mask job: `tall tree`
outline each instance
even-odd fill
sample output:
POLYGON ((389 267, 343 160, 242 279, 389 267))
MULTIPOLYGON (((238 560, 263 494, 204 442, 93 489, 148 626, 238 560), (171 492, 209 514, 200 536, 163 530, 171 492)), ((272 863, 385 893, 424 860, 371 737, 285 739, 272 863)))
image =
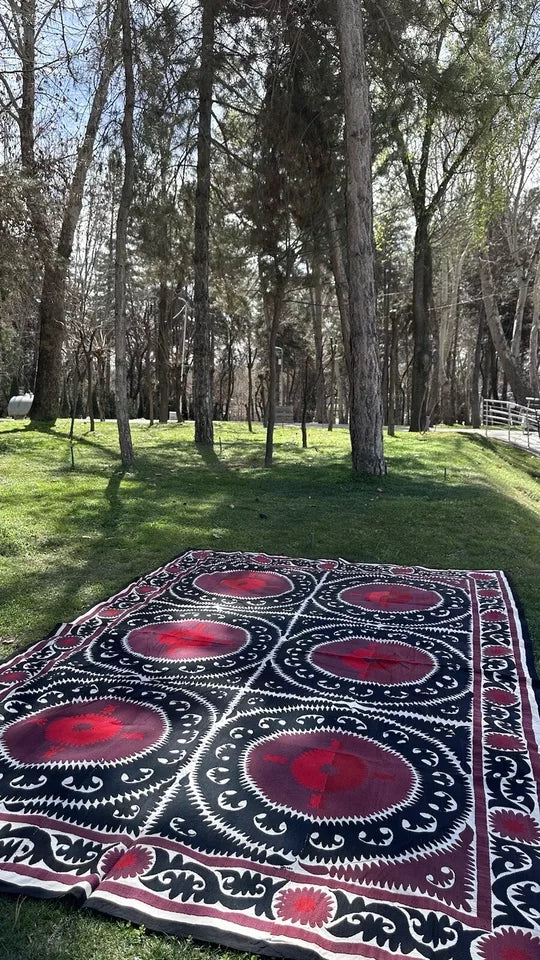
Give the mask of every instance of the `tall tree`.
POLYGON ((115 279, 115 380, 116 414, 122 463, 125 468, 131 467, 134 458, 129 419, 127 388, 127 375, 126 312, 125 308, 126 292, 126 270, 128 221, 133 197, 134 179, 134 160, 133 123, 135 103, 135 88, 130 5, 128 0, 119 0, 122 32, 122 57, 125 79, 125 90, 124 113, 122 124, 122 138, 124 150, 124 174, 116 224, 115 279))
POLYGON ((195 318, 193 348, 193 400, 195 424, 195 443, 213 446, 213 341, 209 294, 209 233, 210 211, 212 104, 215 70, 215 25, 217 0, 202 0, 202 36, 199 81, 199 118, 197 144, 197 183, 195 205, 194 290, 194 306, 195 318))
POLYGON ((386 473, 382 434, 382 410, 374 280, 371 159, 371 120, 364 46, 362 13, 358 0, 336 0, 336 19, 343 83, 345 115, 347 193, 347 237, 351 364, 350 431, 354 471, 377 475, 386 473))
POLYGON ((413 294, 413 347, 410 431, 424 430, 426 424, 432 357, 432 331, 430 314, 433 284, 432 223, 452 184, 501 112, 515 105, 529 88, 540 62, 534 38, 529 6, 518 12, 510 8, 489 8, 484 4, 460 8, 460 15, 457 19, 446 5, 438 0, 411 8, 405 3, 397 3, 387 17, 379 17, 377 4, 370 8, 372 25, 379 42, 374 47, 378 90, 384 90, 381 126, 390 131, 404 175, 415 219, 413 294))
MULTIPOLYGON (((24 0, 18 8, 13 4, 20 19, 20 30, 17 35, 23 40, 16 50, 22 62, 22 83, 20 103, 13 97, 20 134, 21 160, 27 182, 26 199, 39 247, 44 269, 39 309, 40 336, 34 400, 31 413, 32 420, 55 420, 58 414, 61 383, 61 353, 65 330, 65 291, 74 238, 81 210, 86 179, 93 153, 95 141, 106 101, 110 82, 117 60, 117 42, 120 22, 118 4, 107 5, 108 23, 105 29, 100 69, 91 102, 83 136, 77 149, 75 166, 70 179, 60 219, 60 228, 57 239, 39 182, 35 127, 36 93, 36 0, 24 0)), ((51 16, 56 4, 52 3, 46 19, 51 16)), ((44 29, 42 20, 38 29, 44 29)))

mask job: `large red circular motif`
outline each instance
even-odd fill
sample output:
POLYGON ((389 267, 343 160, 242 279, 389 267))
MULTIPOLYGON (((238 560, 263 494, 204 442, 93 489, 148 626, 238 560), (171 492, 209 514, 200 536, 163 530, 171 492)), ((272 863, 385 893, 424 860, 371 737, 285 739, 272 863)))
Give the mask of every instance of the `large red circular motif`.
POLYGON ((133 653, 148 657, 169 660, 190 660, 204 658, 211 658, 234 654, 249 641, 249 634, 242 628, 223 623, 208 621, 189 620, 181 622, 165 622, 153 624, 135 629, 126 637, 126 645, 133 653))
POLYGON ((279 596, 289 592, 293 589, 293 585, 288 578, 280 574, 258 570, 254 571, 244 570, 230 570, 221 572, 202 574, 195 579, 194 585, 208 593, 229 597, 253 599, 266 598, 279 596))
POLYGON ((311 654, 311 659, 315 666, 333 675, 359 681, 388 685, 413 683, 423 680, 432 673, 436 666, 435 661, 430 654, 417 647, 399 642, 380 641, 369 638, 357 637, 349 639, 334 641, 317 646, 311 654))
POLYGON ((343 602, 370 610, 389 612, 410 612, 427 610, 436 606, 442 601, 440 594, 432 590, 401 584, 375 583, 367 583, 345 589, 340 594, 340 598, 343 602))
POLYGON ((58 761, 117 761, 141 752, 158 741, 166 730, 165 722, 160 712, 148 706, 107 698, 63 705, 45 709, 32 716, 15 722, 6 728, 2 736, 4 746, 11 758, 24 763, 42 763, 58 761))
POLYGON ((410 796, 415 784, 415 776, 411 767, 393 751, 385 750, 373 740, 350 734, 331 732, 309 732, 305 733, 281 734, 263 741, 250 750, 246 767, 248 776, 268 800, 303 813, 322 818, 363 818, 384 812, 402 803, 410 796))

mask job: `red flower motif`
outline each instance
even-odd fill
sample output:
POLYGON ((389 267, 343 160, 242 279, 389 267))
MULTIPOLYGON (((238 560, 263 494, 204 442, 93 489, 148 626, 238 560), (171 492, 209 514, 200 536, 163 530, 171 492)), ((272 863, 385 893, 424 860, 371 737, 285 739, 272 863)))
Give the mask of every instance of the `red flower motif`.
POLYGON ((507 620, 507 616, 504 612, 496 610, 489 610, 482 614, 482 620, 486 622, 502 622, 507 620))
POLYGON ((333 897, 329 894, 312 887, 297 887, 279 891, 276 897, 275 906, 277 914, 281 920, 288 920, 313 927, 320 927, 327 923, 333 916, 335 907, 333 897))
POLYGON ((486 598, 494 598, 499 596, 499 591, 495 589, 482 589, 478 590, 478 596, 486 598))
POLYGON ((113 618, 119 615, 123 612, 121 609, 111 607, 100 611, 99 614, 100 617, 113 618))
POLYGON ((474 579, 480 581, 487 580, 492 580, 494 575, 486 572, 474 572, 469 575, 474 579))
POLYGON ((110 878, 133 878, 148 871, 153 865, 155 861, 155 854, 149 847, 135 846, 130 849, 119 847, 112 848, 103 857, 100 864, 103 874, 110 878))
POLYGON ((483 653, 486 657, 499 658, 504 658, 512 656, 512 650, 508 647, 501 645, 490 645, 483 648, 483 653))
POLYGON ((478 944, 478 956, 483 960, 537 960, 540 955, 540 939, 531 932, 517 929, 502 928, 486 937, 482 937, 478 944))
POLYGON ((337 568, 337 562, 329 560, 320 562, 317 566, 319 570, 331 570, 337 568))
POLYGON ((410 575, 414 573, 414 568, 410 567, 400 567, 399 566, 391 568, 391 573, 398 576, 403 576, 410 575))
POLYGON ((61 638, 56 641, 56 646, 62 649, 67 648, 67 649, 75 647, 79 645, 83 642, 83 638, 75 636, 66 636, 61 638))
POLYGON ((27 673, 23 671, 9 670, 0 675, 0 684, 8 684, 20 682, 24 681, 27 677, 27 673))
POLYGON ((498 706, 509 706, 515 704, 518 699, 515 694, 505 689, 492 687, 494 688, 487 688, 484 692, 484 697, 488 702, 498 706))
POLYGON ((503 836, 516 840, 521 840, 535 843, 540 841, 540 824, 530 816, 521 812, 512 810, 498 810, 493 813, 491 818, 493 830, 503 836))
POLYGON ((487 746, 496 749, 504 751, 520 751, 525 749, 525 744, 522 739, 517 736, 511 734, 497 733, 489 733, 486 739, 487 746))
POLYGON ((154 591, 155 589, 156 588, 150 585, 144 585, 137 588, 137 592, 140 594, 145 595, 150 593, 154 591))

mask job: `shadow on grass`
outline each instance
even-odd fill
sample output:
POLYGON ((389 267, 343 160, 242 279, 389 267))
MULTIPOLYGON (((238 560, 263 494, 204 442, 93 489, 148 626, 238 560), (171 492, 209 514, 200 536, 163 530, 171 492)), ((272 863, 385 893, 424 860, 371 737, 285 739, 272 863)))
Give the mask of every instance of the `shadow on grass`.
POLYGON ((540 479, 540 459, 532 453, 524 448, 517 447, 476 434, 463 434, 467 441, 494 455, 508 465, 524 471, 534 479, 540 479))
POLYGON ((71 895, 58 900, 49 899, 33 900, 13 894, 3 894, 0 906, 3 931, 0 942, 2 949, 2 960, 94 960, 196 960, 215 960, 220 957, 224 960, 247 960, 249 955, 214 947, 184 938, 155 933, 86 908, 71 895))

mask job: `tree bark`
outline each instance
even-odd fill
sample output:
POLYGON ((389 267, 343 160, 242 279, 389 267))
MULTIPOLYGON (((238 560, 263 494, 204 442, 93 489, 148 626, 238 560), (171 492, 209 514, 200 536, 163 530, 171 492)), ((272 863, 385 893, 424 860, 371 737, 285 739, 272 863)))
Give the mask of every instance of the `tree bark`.
POLYGON ((312 258, 311 271, 311 294, 312 316, 315 350, 316 380, 316 410, 315 415, 317 422, 324 423, 326 415, 326 392, 323 359, 322 309, 321 272, 321 266, 317 250, 312 258))
POLYGON ((479 323, 477 336, 475 346, 471 386, 471 422, 473 428, 480 428, 482 420, 481 412, 480 381, 482 347, 484 332, 484 321, 481 316, 479 323))
POLYGON ((51 261, 54 249, 46 207, 37 178, 37 166, 35 156, 35 96, 36 88, 35 65, 36 0, 21 0, 20 9, 22 28, 21 85, 21 101, 17 116, 20 136, 21 162, 25 176, 25 197, 38 247, 44 266, 51 261))
POLYGON ((159 399, 159 423, 167 423, 169 418, 169 347, 168 324, 169 294, 166 280, 161 280, 159 290, 157 337, 157 368, 159 399))
POLYGON ((540 398, 540 383, 538 357, 540 322, 540 263, 536 269, 535 282, 533 292, 533 309, 530 338, 530 373, 529 371, 531 397, 540 398))
POLYGON ((95 422, 93 406, 93 396, 94 392, 93 375, 93 360, 91 352, 88 352, 86 359, 87 369, 87 398, 88 412, 90 424, 90 432, 95 432, 95 422))
POLYGON ((383 299, 383 359, 381 377, 381 391, 383 407, 383 424, 388 423, 389 398, 389 373, 390 351, 390 296, 392 272, 392 265, 386 260, 383 266, 383 281, 382 285, 383 299))
POLYGON ((329 392, 328 415, 328 430, 332 432, 335 422, 335 394, 336 372, 336 361, 337 345, 332 337, 330 340, 330 383, 329 392))
POLYGON ((486 315, 486 319, 497 356, 500 361, 506 379, 511 388, 516 402, 521 404, 525 403, 527 391, 526 381, 517 361, 512 354, 504 333, 496 299, 490 264, 486 254, 479 257, 479 268, 483 301, 486 315))
POLYGON ((145 362, 145 374, 147 402, 147 409, 149 424, 151 427, 154 422, 153 386, 152 365, 152 308, 149 304, 145 311, 145 331, 146 335, 145 362))
POLYGON ((213 401, 212 390, 213 368, 213 341, 209 299, 209 230, 211 167, 211 137, 212 105, 215 64, 214 44, 215 38, 215 0, 204 0, 202 11, 202 40, 199 82, 199 119, 197 149, 197 181, 195 205, 194 270, 194 328, 193 351, 193 398, 195 425, 195 442, 205 445, 213 445, 213 401))
POLYGON ((422 431, 426 428, 429 378, 431 369, 431 348, 429 314, 432 290, 432 255, 428 219, 421 216, 417 221, 414 245, 413 291, 413 345, 410 432, 422 431))
POLYGON ((251 334, 251 327, 248 325, 247 338, 247 344, 248 352, 247 363, 248 385, 247 419, 249 432, 253 434, 253 427, 252 420, 254 415, 253 408, 253 368, 255 360, 255 356, 252 349, 251 334))
POLYGON ((371 157, 371 124, 361 8, 358 0, 336 0, 336 18, 345 106, 347 193, 347 215, 349 306, 351 334, 351 373, 350 428, 353 470, 377 476, 386 472, 383 450, 382 427, 382 411, 375 300, 373 247, 371 157))
MULTIPOLYGON (((518 296, 515 310, 511 346, 511 353, 516 359, 520 357, 524 315, 528 295, 530 279, 535 275, 535 269, 538 263, 538 258, 540 250, 540 234, 536 240, 533 249, 527 262, 521 262, 518 278, 518 296)), ((517 259, 517 250, 514 250, 514 255, 517 259)))
POLYGON ((395 436, 395 412, 399 370, 398 367, 398 328, 397 315, 394 309, 390 314, 390 324, 391 328, 390 339, 389 382, 388 411, 387 431, 389 436, 395 436))
POLYGON ((124 114, 122 124, 122 138, 125 158, 124 173, 116 225, 115 273, 115 376, 116 414, 122 463, 124 467, 129 468, 134 460, 129 419, 127 389, 127 351, 125 297, 126 289, 127 233, 130 209, 133 196, 134 169, 133 121, 135 101, 135 91, 130 9, 129 0, 119 0, 122 26, 122 55, 125 78, 125 95, 124 114))
POLYGON ((349 382, 351 379, 351 355, 350 332, 349 299, 349 289, 346 269, 337 220, 335 212, 328 202, 326 213, 326 220, 329 234, 330 256, 341 325, 345 363, 349 382))
POLYGON ((308 449, 307 419, 308 393, 309 373, 309 358, 306 351, 304 366, 303 387, 302 398, 301 421, 302 449, 308 449))
POLYGON ((529 287, 529 277, 528 272, 524 269, 519 278, 518 295, 514 316, 511 347, 511 354, 518 362, 520 357, 524 315, 529 287))
MULTIPOLYGON (((74 237, 81 210, 85 183, 93 152, 96 137, 107 98, 110 80, 116 66, 116 43, 120 26, 120 7, 116 4, 109 32, 106 41, 102 67, 97 86, 93 96, 84 136, 78 150, 76 163, 63 215, 58 242, 54 253, 46 254, 41 300, 39 310, 40 337, 34 399, 30 418, 34 421, 55 421, 58 415, 61 379, 61 354, 65 329, 65 290, 74 237)), ((42 216, 41 204, 34 207, 33 220, 42 216)))
POLYGON ((269 332, 268 345, 268 364, 269 368, 268 397, 266 412, 266 424, 265 467, 270 468, 273 464, 273 439, 275 423, 277 376, 276 349, 285 285, 281 278, 277 278, 272 293, 264 295, 267 326, 269 332))

